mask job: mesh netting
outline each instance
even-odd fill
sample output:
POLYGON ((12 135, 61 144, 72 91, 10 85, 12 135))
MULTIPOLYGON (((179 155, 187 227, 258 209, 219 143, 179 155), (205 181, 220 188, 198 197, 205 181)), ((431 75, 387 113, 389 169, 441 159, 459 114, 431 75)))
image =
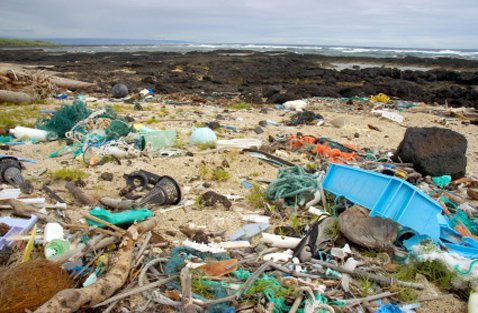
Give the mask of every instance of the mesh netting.
POLYGON ((50 118, 42 119, 37 122, 36 127, 38 128, 56 133, 60 138, 64 138, 66 132, 70 131, 75 124, 89 116, 92 112, 91 110, 87 109, 86 105, 83 101, 79 100, 75 100, 72 105, 64 106, 50 118))

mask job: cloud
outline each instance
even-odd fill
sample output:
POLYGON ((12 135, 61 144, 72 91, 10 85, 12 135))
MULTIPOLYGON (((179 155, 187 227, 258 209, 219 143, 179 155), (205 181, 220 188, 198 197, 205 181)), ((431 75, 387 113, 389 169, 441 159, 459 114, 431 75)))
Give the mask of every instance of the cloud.
POLYGON ((478 48, 478 2, 471 0, 381 0, 337 0, 333 1, 317 0, 234 0, 138 0, 134 1, 124 0, 84 0, 77 4, 69 1, 55 0, 2 0, 2 9, 0 13, 0 36, 40 38, 106 38, 165 39, 215 43, 226 42, 244 43, 249 42, 261 43, 322 44, 409 47, 450 48, 478 48))

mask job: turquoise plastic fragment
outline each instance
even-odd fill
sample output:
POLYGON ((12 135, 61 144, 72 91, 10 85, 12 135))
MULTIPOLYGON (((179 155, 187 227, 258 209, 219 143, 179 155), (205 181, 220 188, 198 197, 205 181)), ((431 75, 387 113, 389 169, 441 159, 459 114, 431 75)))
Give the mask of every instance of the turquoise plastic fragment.
MULTIPOLYGON (((129 210, 116 213, 111 213, 110 211, 100 208, 95 208, 89 211, 89 213, 94 216, 112 224, 115 225, 133 224, 131 223, 142 221, 150 217, 154 216, 153 212, 147 209, 143 209, 129 210)), ((88 219, 86 218, 87 223, 91 226, 103 227, 104 225, 88 219)))
POLYGON ((438 188, 443 188, 449 185, 451 181, 451 176, 449 175, 445 175, 437 177, 432 177, 432 180, 436 186, 440 187, 438 188))

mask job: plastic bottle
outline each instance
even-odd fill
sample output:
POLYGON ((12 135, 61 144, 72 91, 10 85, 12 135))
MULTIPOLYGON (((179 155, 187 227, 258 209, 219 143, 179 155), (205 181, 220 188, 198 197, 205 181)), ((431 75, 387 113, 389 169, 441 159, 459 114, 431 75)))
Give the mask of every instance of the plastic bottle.
POLYGON ((20 139, 25 137, 39 141, 47 141, 49 138, 49 132, 43 130, 18 126, 17 125, 14 129, 10 129, 10 133, 14 135, 15 138, 20 139))

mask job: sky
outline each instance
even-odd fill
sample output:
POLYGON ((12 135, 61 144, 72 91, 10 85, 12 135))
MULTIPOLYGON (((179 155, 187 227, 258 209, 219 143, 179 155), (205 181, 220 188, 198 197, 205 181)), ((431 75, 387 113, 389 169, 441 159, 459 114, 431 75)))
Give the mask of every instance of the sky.
POLYGON ((413 48, 478 49, 478 0, 280 0, 113 0, 85 0, 77 1, 55 0, 0 0, 0 37, 7 37, 31 39, 48 38, 106 38, 180 40, 205 43, 250 43, 368 46, 413 48))

